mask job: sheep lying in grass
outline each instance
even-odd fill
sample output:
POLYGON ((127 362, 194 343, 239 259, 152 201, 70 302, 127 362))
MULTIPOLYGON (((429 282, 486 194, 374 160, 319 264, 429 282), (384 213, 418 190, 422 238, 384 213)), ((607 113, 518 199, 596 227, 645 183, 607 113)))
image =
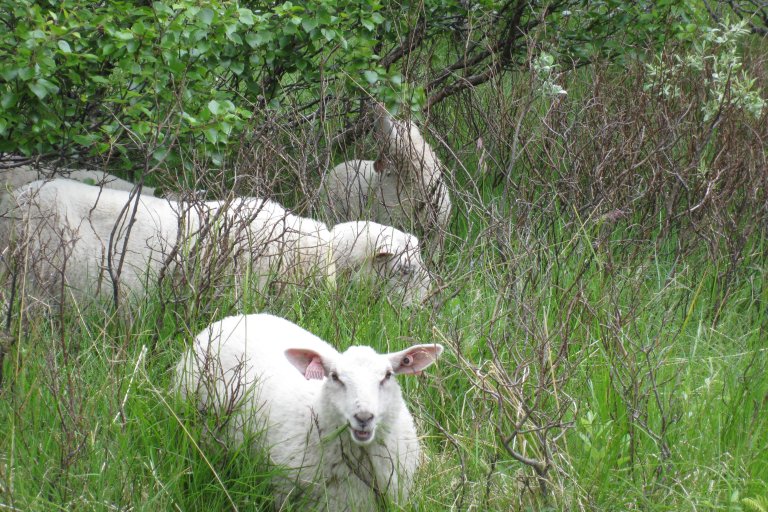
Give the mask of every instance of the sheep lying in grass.
POLYGON ((369 219, 410 232, 419 233, 441 242, 450 222, 451 204, 448 189, 441 172, 441 163, 415 125, 393 120, 382 108, 376 124, 376 134, 379 141, 380 155, 377 161, 357 160, 347 161, 336 166, 326 175, 324 187, 325 214, 333 223, 363 219, 369 219))
POLYGON ((203 245, 215 246, 222 237, 229 240, 233 247, 231 258, 236 274, 242 275, 248 272, 259 277, 258 289, 264 290, 271 277, 277 285, 301 284, 309 277, 314 276, 326 279, 330 285, 335 282, 335 267, 331 251, 331 234, 324 223, 293 214, 276 202, 266 199, 245 197, 226 201, 214 201, 204 203, 207 212, 203 215, 201 225, 208 224, 214 229, 207 237, 210 243, 203 241, 203 245))
POLYGON ((420 303, 425 299, 431 286, 431 280, 420 254, 419 240, 415 236, 391 227, 368 221, 354 221, 335 225, 331 230, 337 272, 342 273, 347 271, 352 273, 355 281, 381 279, 387 284, 385 292, 388 296, 399 295, 407 305, 420 303))
POLYGON ((239 444, 254 434, 256 447, 268 449, 271 460, 286 470, 285 476, 277 480, 278 501, 281 505, 288 496, 301 496, 317 508, 332 511, 374 510, 387 501, 405 503, 419 460, 419 444, 413 419, 404 402, 394 374, 419 374, 436 360, 443 350, 441 344, 417 345, 399 352, 380 355, 368 346, 354 346, 341 353, 314 335, 284 319, 266 314, 233 316, 214 323, 200 333, 177 367, 177 384, 183 396, 196 398, 201 408, 219 415, 230 414, 227 425, 234 442, 239 444))
POLYGON ((39 289, 57 292, 62 277, 70 290, 80 297, 88 297, 94 290, 114 294, 113 277, 119 277, 120 287, 126 292, 143 293, 147 284, 152 283, 166 263, 175 268, 197 264, 213 267, 206 258, 223 257, 225 271, 240 277, 249 273, 258 277, 262 290, 270 274, 280 279, 300 282, 311 272, 321 272, 323 277, 333 281, 335 275, 334 264, 328 252, 330 233, 324 224, 292 215, 275 202, 251 198, 202 203, 181 203, 117 190, 103 189, 64 179, 50 181, 37 181, 15 190, 12 196, 16 220, 12 229, 18 253, 24 253, 32 259, 27 266, 39 289), (191 255, 194 260, 190 263, 186 258, 191 255))
POLYGON ((86 298, 93 292, 113 293, 112 277, 118 277, 124 290, 143 290, 149 273, 156 273, 163 265, 166 255, 177 239, 180 215, 178 206, 166 200, 144 195, 138 196, 126 191, 95 187, 67 179, 56 179, 49 181, 34 181, 15 190, 5 203, 13 221, 5 221, 4 239, 13 241, 18 257, 25 256, 30 259, 24 266, 30 274, 37 291, 45 290, 55 293, 63 277, 69 289, 86 298))
MULTIPOLYGON (((36 170, 26 165, 2 171, 2 189, 0 193, 4 194, 31 182, 44 179, 65 178, 91 185, 118 190, 131 191, 137 186, 132 183, 102 171, 94 170, 80 170, 60 169, 55 171, 50 169, 36 170)), ((147 186, 142 186, 142 195, 155 196, 155 189, 147 186)))

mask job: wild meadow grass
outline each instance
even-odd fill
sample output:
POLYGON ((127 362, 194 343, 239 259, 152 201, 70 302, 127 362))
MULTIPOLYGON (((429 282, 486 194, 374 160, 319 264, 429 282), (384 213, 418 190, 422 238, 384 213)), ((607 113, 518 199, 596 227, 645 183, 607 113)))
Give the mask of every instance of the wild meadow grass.
POLYGON ((434 261, 439 290, 425 308, 406 308, 373 286, 354 286, 341 279, 336 289, 289 287, 280 296, 241 289, 210 294, 164 289, 115 313, 111 306, 38 310, 19 319, 20 305, 2 342, 6 350, 0 394, 0 510, 190 510, 273 510, 270 480, 280 472, 263 453, 229 445, 216 435, 222 419, 203 416, 173 392, 173 370, 183 351, 206 325, 230 314, 265 311, 284 316, 342 349, 357 342, 382 351, 399 350, 414 342, 444 343, 447 352, 424 376, 399 379, 423 440, 424 459, 405 510, 543 510, 768 511, 768 272, 764 222, 765 124, 724 108, 721 119, 706 125, 695 109, 708 92, 694 82, 682 91, 688 95, 666 101, 643 87, 642 67, 617 72, 596 66, 564 75, 568 99, 539 98, 536 83, 500 84, 435 109, 432 133, 446 134, 435 147, 449 167, 455 211, 444 252, 434 261), (482 132, 488 152, 484 171, 475 139, 482 132))
MULTIPOLYGON (((763 243, 757 240, 724 295, 717 266, 698 253, 683 261, 664 257, 665 246, 642 252, 628 264, 614 260, 612 271, 606 268, 612 245, 623 243, 619 233, 597 250, 580 228, 532 254, 521 249, 515 261, 500 263, 479 251, 469 257, 455 255, 456 278, 443 293, 452 296, 438 308, 406 309, 370 291, 341 284, 335 292, 319 288, 267 300, 254 296, 244 302, 246 311, 268 311, 285 316, 343 348, 353 343, 367 343, 381 351, 398 349, 413 341, 439 341, 448 347, 442 361, 424 377, 400 379, 423 436, 426 457, 407 510, 520 510, 524 509, 657 510, 750 510, 744 498, 763 499, 768 491, 768 418, 764 408, 768 394, 763 243), (509 444, 516 452, 536 460, 549 460, 543 495, 535 471, 509 454, 500 439, 514 432, 509 444)), ((277 472, 263 455, 210 441, 215 426, 172 392, 173 367, 196 331, 231 311, 211 309, 209 317, 176 318, 157 333, 158 307, 150 300, 136 307, 131 321, 101 312, 36 317, 16 331, 16 342, 6 358, 0 408, 0 481, 3 508, 13 510, 209 510, 269 508, 269 478, 277 472)))

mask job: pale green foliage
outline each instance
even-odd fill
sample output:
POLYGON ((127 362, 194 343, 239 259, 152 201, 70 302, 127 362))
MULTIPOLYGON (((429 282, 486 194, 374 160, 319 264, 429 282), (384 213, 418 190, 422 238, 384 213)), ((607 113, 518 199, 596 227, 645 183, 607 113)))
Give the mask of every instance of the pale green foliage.
MULTIPOLYGON (((355 89, 367 79, 391 79, 385 70, 371 71, 375 58, 376 35, 384 21, 377 0, 351 0, 240 6, 229 2, 198 2, 187 0, 136 5, 132 2, 93 3, 74 0, 59 2, 1 0, 0 22, 11 30, 0 32, 0 150, 31 155, 56 151, 64 154, 79 146, 95 153, 138 151, 161 161, 178 156, 178 147, 200 147, 215 163, 220 163, 229 143, 239 141, 251 117, 265 108, 279 109, 289 95, 291 104, 318 96, 322 85, 332 82, 355 89)), ((395 87, 398 80, 386 82, 388 87, 395 87)))
POLYGON ((562 86, 557 83, 559 76, 558 70, 559 66, 555 62, 554 57, 549 53, 545 52, 541 52, 537 57, 532 60, 531 67, 534 75, 539 82, 540 91, 546 96, 552 97, 563 96, 567 95, 567 91, 562 86))
POLYGON ((0 127, 0 152, 72 158, 109 154, 111 162, 133 167, 160 164, 175 170, 189 163, 189 150, 207 164, 221 165, 251 128, 268 120, 285 119, 294 124, 356 113, 360 100, 381 100, 393 113, 408 112, 417 116, 422 109, 492 77, 528 69, 527 53, 530 37, 549 39, 548 53, 541 54, 533 65, 545 94, 555 97, 565 94, 557 79, 556 61, 583 62, 597 57, 620 58, 635 51, 633 44, 662 43, 666 26, 671 24, 673 33, 695 20, 696 9, 681 0, 629 2, 570 0, 548 4, 493 0, 466 3, 453 0, 432 0, 419 4, 383 2, 379 0, 329 0, 274 3, 176 0, 135 3, 122 0, 100 3, 77 0, 0 0, 0 127))
POLYGON ((680 96, 684 86, 679 77, 683 74, 692 73, 695 79, 701 79, 709 94, 707 100, 701 104, 700 108, 705 121, 714 118, 723 107, 730 107, 740 109, 756 119, 761 116, 766 103, 756 86, 755 81, 743 67, 741 52, 741 44, 749 32, 745 27, 746 21, 734 24, 722 24, 718 27, 703 27, 701 37, 694 39, 690 52, 684 55, 672 55, 672 65, 667 64, 660 56, 653 62, 646 65, 648 80, 645 86, 647 90, 658 86, 660 95, 669 98, 676 98, 680 96))

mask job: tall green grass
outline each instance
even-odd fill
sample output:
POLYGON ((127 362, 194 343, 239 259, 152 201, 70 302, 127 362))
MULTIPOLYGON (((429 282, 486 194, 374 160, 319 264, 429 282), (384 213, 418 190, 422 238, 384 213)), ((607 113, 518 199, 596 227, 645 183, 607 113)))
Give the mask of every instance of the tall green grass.
MULTIPOLYGON (((677 262, 651 246, 630 262, 613 261, 613 270, 605 269, 613 245, 622 243, 621 232, 597 250, 583 227, 562 221, 537 253, 520 249, 509 262, 492 256, 493 248, 478 241, 478 252, 453 255, 454 278, 445 294, 453 296, 438 309, 405 309, 369 291, 341 283, 337 290, 290 291, 277 299, 248 295, 240 307, 247 312, 266 310, 292 319, 342 349, 353 343, 369 344, 381 351, 399 349, 413 341, 447 343, 447 354, 425 378, 402 378, 404 393, 423 435, 425 460, 406 510, 642 509, 657 510, 744 509, 743 497, 759 499, 768 493, 768 446, 766 316, 764 246, 757 240, 729 286, 726 303, 718 268, 703 252, 677 262), (501 446, 495 424, 509 427, 507 409, 478 387, 483 377, 497 377, 505 371, 526 400, 534 400, 538 388, 549 390, 535 405, 542 418, 556 418, 562 426, 547 432, 552 462, 544 498, 532 469, 513 459, 501 446)), ((131 323, 97 310, 60 317, 34 317, 14 332, 16 341, 4 364, 5 381, 0 396, 0 487, 3 507, 24 510, 108 510, 116 507, 143 510, 245 510, 271 507, 270 479, 277 471, 262 454, 210 441, 210 422, 172 392, 173 367, 195 332, 235 308, 207 308, 204 315, 186 318, 182 310, 168 312, 163 333, 155 332, 161 310, 151 299, 134 311, 131 323)), ((534 458, 542 452, 535 431, 517 435, 517 449, 534 458)))
POLYGON ((286 317, 342 349, 364 343, 380 351, 400 350, 412 342, 440 342, 448 348, 439 363, 420 378, 401 378, 402 389, 422 435, 425 457, 404 510, 757 510, 768 501, 768 259, 764 227, 749 215, 761 196, 759 187, 712 200, 688 216, 710 180, 700 162, 723 154, 724 177, 758 175, 760 149, 751 138, 748 145, 737 112, 711 132, 685 117, 696 96, 665 103, 643 90, 642 75, 588 68, 566 76, 572 109, 560 111, 539 97, 527 80, 473 93, 466 101, 435 108, 463 165, 449 163, 456 210, 445 250, 436 264, 442 288, 434 303, 420 309, 404 307, 370 287, 341 282, 336 289, 290 287, 280 296, 247 289, 207 295, 178 295, 164 289, 116 314, 109 307, 36 313, 14 321, 4 343, 8 348, 0 397, 0 510, 272 510, 270 480, 281 472, 261 453, 215 441, 217 418, 205 417, 173 392, 173 368, 194 336, 210 323, 230 314, 266 311, 286 317), (467 120, 473 110, 492 113, 478 131, 497 130, 489 173, 480 174, 473 148, 478 129, 467 120), (639 155, 648 162, 635 170, 637 181, 613 182, 639 155), (509 169, 512 131, 520 118, 519 160, 509 169), (601 219, 601 214, 635 200, 617 221, 601 219), (548 464, 543 476, 511 453, 548 464), (672 193, 678 171, 689 188, 672 193), (712 154, 716 144, 730 143, 729 150, 712 154), (589 87, 600 78, 602 96, 589 87), (604 176, 594 172, 596 164, 606 164, 604 176), (658 177, 657 190, 645 187, 658 177))

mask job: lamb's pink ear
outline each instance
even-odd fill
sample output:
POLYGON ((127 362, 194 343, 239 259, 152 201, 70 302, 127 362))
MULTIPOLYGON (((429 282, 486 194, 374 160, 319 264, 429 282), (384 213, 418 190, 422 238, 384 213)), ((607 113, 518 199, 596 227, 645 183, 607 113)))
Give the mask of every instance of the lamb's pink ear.
POLYGON ((439 344, 424 344, 420 345, 415 345, 404 351, 388 354, 395 374, 419 374, 425 369, 435 362, 443 351, 443 346, 439 344))
POLYGON ((287 349, 285 352, 286 357, 291 364, 296 367, 307 380, 322 380, 326 375, 322 357, 317 353, 311 350, 305 349, 287 349))

